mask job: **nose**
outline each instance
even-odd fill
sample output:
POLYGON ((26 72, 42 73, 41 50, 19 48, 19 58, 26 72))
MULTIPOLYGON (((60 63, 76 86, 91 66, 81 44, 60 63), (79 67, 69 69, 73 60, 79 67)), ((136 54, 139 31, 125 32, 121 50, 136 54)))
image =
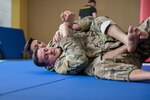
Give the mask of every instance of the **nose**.
POLYGON ((52 53, 52 50, 48 50, 47 53, 49 55, 53 54, 52 53))

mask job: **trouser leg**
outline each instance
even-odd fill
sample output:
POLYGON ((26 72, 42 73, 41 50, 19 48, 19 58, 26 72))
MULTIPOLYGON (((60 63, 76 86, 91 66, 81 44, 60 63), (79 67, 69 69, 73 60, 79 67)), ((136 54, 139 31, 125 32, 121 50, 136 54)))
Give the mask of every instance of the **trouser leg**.
POLYGON ((139 67, 137 67, 134 65, 122 63, 116 63, 110 60, 104 60, 96 66, 94 70, 94 76, 95 76, 99 79, 104 79, 117 80, 126 81, 130 81, 129 78, 129 74, 134 70, 138 68, 139 67))
POLYGON ((99 62, 95 67, 94 65, 93 71, 93 75, 94 75, 98 78, 107 79, 116 80, 129 81, 129 77, 130 71, 131 73, 134 69, 138 69, 141 68, 142 64, 142 63, 139 56, 136 54, 132 53, 128 53, 126 54, 121 54, 109 59, 103 60, 99 62))

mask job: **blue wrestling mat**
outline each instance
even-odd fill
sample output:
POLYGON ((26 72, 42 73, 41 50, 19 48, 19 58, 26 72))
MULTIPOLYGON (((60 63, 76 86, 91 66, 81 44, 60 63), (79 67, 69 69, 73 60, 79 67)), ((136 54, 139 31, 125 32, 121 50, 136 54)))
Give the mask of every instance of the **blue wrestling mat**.
MULTIPOLYGON (((128 82, 116 81, 96 79, 95 77, 80 75, 61 75, 54 72, 50 72, 45 69, 40 67, 36 67, 31 60, 6 61, 2 60, 4 61, 0 61, 0 100, 150 100, 150 81, 140 82, 128 82)), ((150 65, 148 64, 144 64, 143 67, 144 70, 149 70, 150 72, 150 65)))

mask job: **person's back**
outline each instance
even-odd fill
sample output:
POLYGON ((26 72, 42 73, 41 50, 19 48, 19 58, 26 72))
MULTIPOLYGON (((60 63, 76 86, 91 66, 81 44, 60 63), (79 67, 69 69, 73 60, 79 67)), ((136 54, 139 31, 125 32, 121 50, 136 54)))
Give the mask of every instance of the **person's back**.
POLYGON ((95 19, 97 15, 97 11, 95 7, 96 5, 96 1, 94 0, 89 0, 88 5, 82 7, 79 12, 79 17, 80 19, 87 16, 93 16, 95 19))
POLYGON ((95 8, 89 5, 87 5, 85 6, 80 9, 79 16, 82 18, 88 16, 92 16, 92 13, 96 11, 95 8))

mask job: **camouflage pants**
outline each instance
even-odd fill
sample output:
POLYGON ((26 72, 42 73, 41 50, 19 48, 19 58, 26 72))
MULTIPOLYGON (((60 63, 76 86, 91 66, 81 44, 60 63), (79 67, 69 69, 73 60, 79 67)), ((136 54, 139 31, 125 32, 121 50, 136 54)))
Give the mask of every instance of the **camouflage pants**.
MULTIPOLYGON (((129 78, 130 73, 134 70, 136 69, 140 69, 142 65, 142 64, 150 55, 150 37, 149 35, 148 39, 144 40, 144 42, 138 46, 137 50, 133 53, 129 53, 123 54, 118 55, 110 59, 103 60, 99 59, 100 60, 94 60, 90 65, 86 67, 85 72, 85 73, 89 75, 93 75, 97 77, 97 78, 108 79, 115 80, 130 81, 129 78), (97 64, 94 64, 95 63, 97 64)), ((147 33, 150 33, 150 17, 149 17, 138 26, 141 29, 143 29, 149 32, 147 33)))
POLYGON ((129 53, 130 54, 125 54, 119 55, 111 59, 103 60, 95 67, 94 75, 98 78, 104 78, 108 79, 117 80, 129 81, 129 74, 135 69, 141 68, 142 64, 139 57, 136 55, 129 53))
POLYGON ((129 81, 129 76, 130 72, 134 70, 135 69, 139 69, 142 64, 139 57, 136 55, 129 53, 127 54, 122 54, 114 57, 110 59, 102 60, 100 60, 100 59, 96 61, 95 59, 92 63, 94 62, 95 63, 99 61, 100 62, 95 65, 93 64, 89 64, 89 66, 87 66, 84 72, 89 75, 95 76, 99 79, 107 79, 116 80, 129 81), (95 66, 92 66, 93 65, 95 66))

